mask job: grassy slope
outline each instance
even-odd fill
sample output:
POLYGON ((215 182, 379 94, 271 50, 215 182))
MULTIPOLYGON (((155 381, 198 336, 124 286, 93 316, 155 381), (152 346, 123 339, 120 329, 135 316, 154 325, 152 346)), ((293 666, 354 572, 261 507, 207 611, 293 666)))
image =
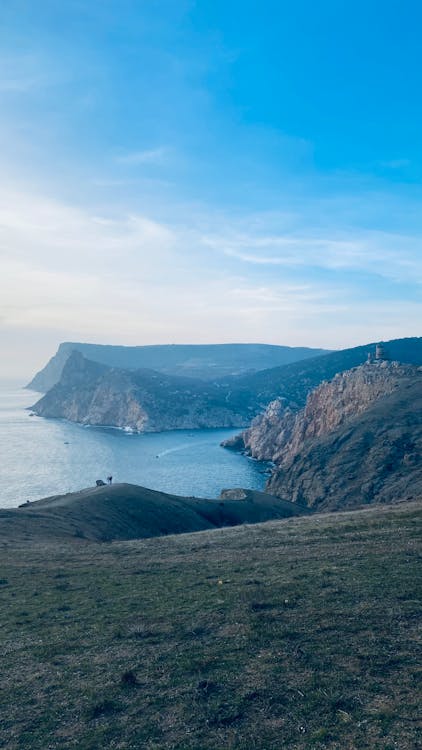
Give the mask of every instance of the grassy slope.
POLYGON ((0 548, 2 669, 0 745, 8 750, 128 748, 151 750, 321 750, 417 750, 417 728, 418 582, 420 502, 339 514, 299 518, 250 526, 133 542, 30 545, 23 550, 10 545, 0 548))
POLYGON ((42 540, 87 539, 101 541, 124 540, 198 531, 224 526, 231 526, 243 523, 254 523, 301 514, 307 511, 298 506, 265 493, 246 490, 246 500, 213 500, 178 496, 156 491, 135 485, 122 483, 55 496, 28 504, 18 509, 0 510, 0 543, 12 540, 23 542, 42 540))

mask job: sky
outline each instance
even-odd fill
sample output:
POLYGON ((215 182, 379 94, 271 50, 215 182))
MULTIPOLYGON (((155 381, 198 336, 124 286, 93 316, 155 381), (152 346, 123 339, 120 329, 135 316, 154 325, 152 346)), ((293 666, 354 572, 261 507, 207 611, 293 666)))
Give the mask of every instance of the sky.
POLYGON ((420 40, 422 5, 416 0, 259 0, 37 0, 0 0, 0 375, 27 378, 43 365, 63 340, 124 344, 252 342, 336 348, 422 333, 422 47, 420 40))

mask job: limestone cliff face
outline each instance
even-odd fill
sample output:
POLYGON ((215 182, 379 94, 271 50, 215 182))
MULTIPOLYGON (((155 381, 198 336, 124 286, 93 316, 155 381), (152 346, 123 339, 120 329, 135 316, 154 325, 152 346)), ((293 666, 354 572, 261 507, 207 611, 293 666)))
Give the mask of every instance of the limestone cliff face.
POLYGON ((275 466, 267 485, 267 491, 280 497, 310 507, 333 510, 375 502, 391 502, 422 495, 422 368, 391 362, 379 362, 359 366, 337 375, 329 382, 324 382, 309 394, 304 408, 293 412, 281 399, 271 402, 264 413, 255 418, 250 427, 232 441, 232 447, 244 450, 255 458, 274 461, 275 466))
POLYGON ((269 404, 264 412, 256 416, 252 422, 250 427, 234 438, 227 440, 222 444, 226 447, 244 451, 256 459, 266 461, 274 461, 281 447, 285 445, 291 437, 295 422, 296 415, 283 399, 276 399, 269 404))
POLYGON ((136 432, 149 432, 179 429, 189 429, 223 427, 241 427, 247 425, 251 418, 251 406, 248 399, 231 396, 230 390, 192 379, 170 376, 150 370, 121 370, 87 360, 75 350, 66 362, 60 381, 41 399, 32 408, 36 415, 53 418, 63 418, 83 424, 112 426, 136 432))
POLYGON ((271 460, 280 466, 287 467, 303 448, 304 444, 310 440, 329 434, 349 419, 358 415, 367 410, 376 400, 393 392, 402 381, 416 376, 421 368, 385 361, 380 363, 366 364, 338 374, 329 382, 324 382, 309 394, 305 407, 295 413, 280 399, 271 402, 263 414, 256 417, 250 428, 243 432, 242 436, 245 449, 252 456, 259 459, 271 460))
POLYGON ((128 376, 112 371, 101 377, 94 387, 88 391, 85 398, 81 398, 80 392, 72 394, 70 398, 63 400, 61 411, 62 416, 71 421, 95 425, 107 425, 130 429, 137 432, 146 431, 150 428, 150 420, 149 416, 136 396, 136 391, 128 376))
POLYGON ((300 452, 295 455, 291 462, 276 466, 267 486, 267 491, 278 496, 308 507, 320 510, 341 510, 374 503, 395 503, 407 500, 422 498, 422 376, 416 376, 399 382, 397 389, 371 403, 365 411, 352 415, 335 429, 316 438, 305 441, 300 452))

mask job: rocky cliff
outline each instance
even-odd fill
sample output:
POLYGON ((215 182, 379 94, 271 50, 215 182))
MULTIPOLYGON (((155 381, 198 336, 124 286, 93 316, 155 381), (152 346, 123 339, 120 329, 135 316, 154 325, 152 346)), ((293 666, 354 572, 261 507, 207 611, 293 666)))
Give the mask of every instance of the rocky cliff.
POLYGON ((246 396, 233 393, 227 388, 199 380, 170 376, 147 369, 133 371, 112 368, 86 359, 76 350, 68 359, 64 367, 60 381, 42 398, 32 408, 36 415, 53 418, 63 418, 83 424, 106 425, 139 432, 151 432, 178 429, 186 429, 247 426, 254 414, 253 399, 246 396))
MULTIPOLYGON (((306 395, 324 380, 347 368, 349 361, 360 363, 370 349, 366 346, 321 356, 248 376, 209 380, 171 375, 146 368, 138 369, 116 367, 88 359, 78 350, 72 351, 64 363, 59 382, 35 405, 34 410, 39 416, 64 418, 86 424, 108 425, 138 431, 153 431, 221 427, 247 427, 253 419, 270 401, 270 406, 244 437, 247 449, 258 458, 274 460, 291 439, 293 448, 304 438, 310 436, 314 419, 302 435, 293 413, 306 402, 306 395)), ((401 351, 408 361, 418 364, 422 357, 422 339, 402 339, 388 343, 388 352, 401 351)), ((150 347, 156 357, 164 357, 168 364, 169 347, 150 347)), ((129 348, 125 355, 133 365, 138 355, 137 348, 129 348)), ((235 345, 229 345, 225 356, 231 358, 235 349, 239 355, 235 345)), ((112 351, 106 355, 121 358, 115 347, 103 347, 112 351)), ((205 350, 225 349, 221 347, 198 347, 205 356, 205 350)), ((328 415, 324 409, 318 420, 323 424, 328 415)), ((179 347, 185 350, 196 350, 197 347, 179 347)), ((179 348, 175 346, 177 360, 179 348)), ((305 423, 309 415, 305 411, 305 423)))
POLYGON ((285 399, 274 399, 267 407, 263 413, 256 416, 253 420, 250 427, 238 435, 223 442, 224 447, 244 452, 256 459, 264 461, 275 461, 275 457, 278 453, 281 446, 285 446, 292 434, 296 417, 296 411, 291 409, 285 399))
POLYGON ((395 503, 422 497, 422 382, 420 378, 414 382, 402 382, 396 391, 375 401, 366 411, 350 418, 335 430, 318 438, 307 442, 289 466, 277 466, 266 488, 271 493, 318 510, 336 510, 349 509, 373 503, 395 503))
MULTIPOLYGON (((405 474, 403 481, 407 482, 405 496, 413 493, 420 480, 420 456, 422 451, 420 406, 422 383, 422 369, 393 362, 381 362, 361 366, 335 376, 330 382, 324 383, 310 393, 304 408, 295 413, 280 400, 272 402, 263 414, 258 416, 238 440, 237 448, 242 446, 252 457, 274 461, 275 468, 267 487, 270 492, 306 505, 334 509, 368 502, 392 500, 401 471, 405 474)), ((403 497, 404 488, 400 487, 397 497, 403 497)))

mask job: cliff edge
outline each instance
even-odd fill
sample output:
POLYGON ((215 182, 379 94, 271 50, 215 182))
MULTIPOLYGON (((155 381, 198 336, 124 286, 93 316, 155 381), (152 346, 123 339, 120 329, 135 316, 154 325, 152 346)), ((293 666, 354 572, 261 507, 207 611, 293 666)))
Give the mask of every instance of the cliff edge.
POLYGON ((392 502, 399 498, 408 499, 422 493, 421 457, 422 453, 422 368, 384 361, 359 366, 336 376, 329 382, 323 383, 309 394, 304 408, 294 413, 282 400, 273 401, 237 439, 237 448, 242 442, 245 452, 256 458, 274 461, 275 467, 267 486, 268 491, 279 496, 310 507, 333 510, 375 502, 392 502))
POLYGON ((111 426, 136 432, 154 432, 179 429, 195 429, 219 427, 242 427, 249 424, 257 409, 250 394, 237 393, 213 383, 170 375, 146 369, 132 371, 113 368, 88 360, 79 351, 74 351, 66 362, 59 382, 31 408, 37 415, 50 418, 62 418, 83 424, 111 426))

